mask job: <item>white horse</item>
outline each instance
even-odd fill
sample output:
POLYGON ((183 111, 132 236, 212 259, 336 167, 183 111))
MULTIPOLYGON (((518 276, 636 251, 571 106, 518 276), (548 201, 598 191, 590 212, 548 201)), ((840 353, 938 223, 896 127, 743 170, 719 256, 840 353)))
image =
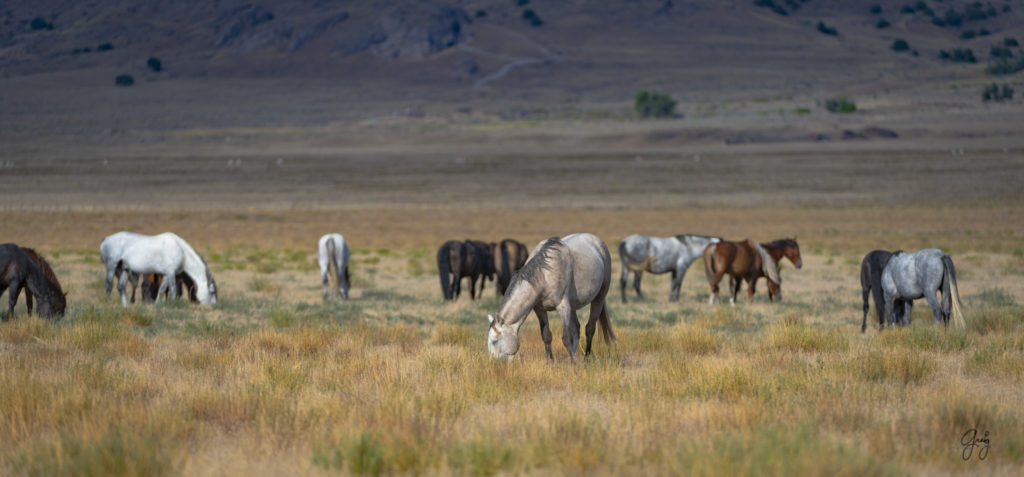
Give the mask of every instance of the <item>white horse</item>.
POLYGON ((121 258, 121 273, 118 284, 118 288, 123 304, 127 306, 125 287, 131 273, 142 274, 154 273, 163 275, 163 280, 157 293, 156 302, 168 294, 173 298, 177 295, 175 286, 177 273, 186 273, 196 285, 196 299, 203 304, 216 304, 216 285, 207 265, 203 259, 193 247, 177 235, 169 232, 154 236, 140 235, 130 240, 124 245, 121 258))
POLYGON ((563 329, 562 341, 569 354, 570 360, 574 362, 580 340, 580 324, 576 313, 579 308, 590 305, 589 318, 585 330, 586 334, 585 357, 591 354, 592 339, 598 323, 607 344, 615 340, 605 300, 611 281, 611 261, 609 251, 601 239, 592 234, 578 233, 561 238, 553 237, 539 244, 533 251, 523 268, 514 275, 498 310, 497 317, 489 315, 488 348, 494 358, 511 360, 519 349, 519 330, 532 310, 537 315, 548 358, 553 359, 551 347, 552 336, 548 323, 547 311, 557 310, 561 318, 563 329))
MULTIPOLYGON (((130 243, 142 237, 149 237, 145 235, 124 231, 110 235, 104 238, 100 246, 101 259, 105 265, 106 271, 106 281, 105 286, 108 297, 110 296, 115 277, 120 275, 122 271, 122 259, 125 247, 130 243)), ((134 291, 136 286, 138 275, 131 272, 127 280, 131 283, 133 294, 132 301, 134 301, 134 291)))
POLYGON ((350 255, 349 247, 341 234, 331 233, 320 238, 318 245, 318 261, 323 282, 323 300, 327 299, 329 294, 330 276, 330 270, 333 266, 339 295, 346 300, 349 294, 350 276, 348 267, 350 255))
POLYGON ((708 245, 720 242, 721 238, 689 234, 662 238, 634 234, 624 239, 619 245, 619 256, 621 264, 621 273, 620 286, 622 302, 626 304, 626 286, 629 272, 634 272, 634 290, 642 300, 641 283, 643 272, 658 274, 671 272, 672 276, 669 301, 673 302, 678 301, 681 284, 687 270, 695 260, 699 258, 708 245))

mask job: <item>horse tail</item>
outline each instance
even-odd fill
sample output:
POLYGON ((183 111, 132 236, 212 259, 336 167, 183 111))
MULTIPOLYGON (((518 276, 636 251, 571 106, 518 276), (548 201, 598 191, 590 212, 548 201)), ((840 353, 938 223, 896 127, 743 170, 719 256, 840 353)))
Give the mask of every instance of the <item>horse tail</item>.
POLYGON ((506 240, 503 240, 500 245, 500 253, 501 257, 500 268, 498 272, 498 290, 500 293, 504 293, 510 284, 511 278, 511 266, 508 247, 516 245, 506 240))
POLYGON ((447 242, 442 245, 437 254, 437 261, 440 278, 440 284, 443 296, 445 300, 451 300, 450 275, 450 258, 449 245, 447 242))
POLYGON ((948 255, 943 255, 942 259, 947 277, 946 282, 945 290, 943 290, 944 294, 950 294, 950 299, 954 324, 957 328, 962 330, 966 328, 966 324, 962 309, 962 305, 959 294, 958 289, 954 265, 951 259, 948 255))
POLYGON ((759 244, 753 241, 749 242, 754 246, 760 255, 762 260, 762 270, 766 277, 774 283, 781 286, 781 277, 778 271, 778 266, 766 249, 759 244))
POLYGON ((333 280, 333 286, 337 287, 337 279, 339 267, 336 258, 336 246, 333 237, 329 237, 326 242, 325 246, 328 257, 328 274, 333 280))
POLYGON ((716 275, 715 272, 715 259, 714 259, 717 249, 717 243, 712 243, 706 247, 703 253, 705 274, 710 285, 714 280, 716 275))

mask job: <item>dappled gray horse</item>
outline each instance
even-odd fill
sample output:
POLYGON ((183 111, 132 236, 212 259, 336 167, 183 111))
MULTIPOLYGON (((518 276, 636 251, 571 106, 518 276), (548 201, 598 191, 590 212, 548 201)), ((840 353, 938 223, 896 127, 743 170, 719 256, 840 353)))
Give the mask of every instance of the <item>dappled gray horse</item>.
POLYGON ((606 296, 611 282, 611 259, 608 249, 601 239, 591 234, 582 233, 569 235, 561 239, 553 237, 539 244, 532 252, 526 264, 513 278, 495 317, 489 314, 488 349, 495 358, 511 360, 519 349, 519 330, 532 309, 537 315, 548 358, 553 360, 551 345, 552 338, 547 315, 548 311, 557 310, 562 320, 563 328, 562 341, 569 354, 570 360, 574 362, 579 344, 580 326, 576 311, 589 304, 589 319, 586 326, 586 339, 585 356, 589 356, 596 325, 600 324, 604 340, 609 343, 615 339, 606 305, 606 296))
POLYGON ((907 326, 910 322, 910 301, 924 297, 931 308, 936 322, 948 326, 951 312, 957 327, 962 329, 966 328, 958 291, 954 265, 950 257, 939 249, 925 249, 913 253, 895 252, 883 270, 881 283, 884 293, 885 305, 889 323, 907 326), (894 305, 897 299, 904 299, 902 319, 898 321, 894 305), (936 296, 937 291, 942 293, 941 305, 936 296))
POLYGON ((687 270, 696 258, 700 257, 705 248, 710 244, 719 242, 720 238, 688 234, 664 238, 635 235, 630 236, 619 243, 619 256, 621 264, 620 289, 623 303, 626 303, 626 287, 629 271, 634 273, 634 288, 638 296, 642 299, 641 282, 643 271, 658 274, 672 272, 672 278, 669 301, 673 302, 678 301, 682 281, 687 270))

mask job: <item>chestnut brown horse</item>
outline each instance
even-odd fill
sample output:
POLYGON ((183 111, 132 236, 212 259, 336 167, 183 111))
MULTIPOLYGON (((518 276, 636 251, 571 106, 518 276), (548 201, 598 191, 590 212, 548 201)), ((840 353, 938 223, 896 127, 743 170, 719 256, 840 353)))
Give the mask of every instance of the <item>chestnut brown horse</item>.
POLYGON ((753 240, 748 239, 740 242, 722 241, 718 243, 709 245, 703 252, 705 271, 711 290, 709 304, 714 304, 719 290, 719 283, 724 275, 728 274, 730 278, 731 303, 734 304, 741 284, 744 279, 748 284, 748 301, 752 300, 755 289, 757 279, 763 276, 767 277, 770 283, 781 285, 776 262, 772 259, 767 250, 753 240))
MULTIPOLYGON (((59 316, 64 314, 66 307, 66 294, 63 290, 55 273, 47 261, 37 253, 34 249, 26 247, 20 247, 23 252, 38 265, 52 293, 54 312, 59 316)), ((33 305, 33 296, 26 287, 24 291, 25 296, 26 306, 28 315, 32 315, 33 305)))

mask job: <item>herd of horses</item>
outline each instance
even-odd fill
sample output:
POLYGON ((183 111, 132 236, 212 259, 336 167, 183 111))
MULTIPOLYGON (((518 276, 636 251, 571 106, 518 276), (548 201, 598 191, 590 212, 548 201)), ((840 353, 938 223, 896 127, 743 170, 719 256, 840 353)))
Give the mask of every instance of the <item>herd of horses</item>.
MULTIPOLYGON (((489 315, 488 348, 494 357, 512 359, 519 347, 518 331, 532 310, 538 318, 548 358, 553 358, 547 312, 557 311, 563 324, 563 343, 574 361, 579 344, 580 324, 575 311, 589 305, 589 319, 585 327, 585 356, 591 353, 592 337, 599 326, 606 342, 614 341, 606 300, 611 283, 611 256, 605 243, 593 234, 582 233, 542 240, 529 254, 525 244, 509 238, 496 242, 470 240, 445 242, 436 253, 442 295, 445 300, 457 300, 463 279, 468 277, 471 300, 482 295, 487 280, 494 281, 496 296, 503 297, 495 317, 489 315)), ((761 243, 751 240, 729 241, 716 237, 688 234, 663 238, 632 234, 617 246, 621 268, 620 289, 622 303, 626 303, 628 274, 634 273, 633 289, 642 300, 641 280, 644 273, 672 273, 669 301, 677 302, 684 275, 696 258, 701 257, 710 289, 709 305, 718 301, 719 283, 728 275, 730 303, 734 305, 743 281, 747 283, 747 300, 752 300, 759 278, 766 277, 769 302, 782 300, 780 261, 785 257, 799 270, 803 265, 796 237, 761 243)), ((152 236, 120 231, 103 239, 99 251, 106 270, 106 292, 109 297, 115 280, 123 306, 135 301, 136 285, 141 281, 142 301, 154 301, 181 296, 199 304, 216 304, 217 284, 204 259, 187 241, 170 232, 152 236)), ((880 326, 908 326, 914 299, 925 298, 932 310, 936 322, 948 326, 951 319, 958 328, 965 327, 953 261, 938 248, 913 252, 874 250, 863 258, 860 275, 863 295, 862 333, 866 331, 870 296, 874 296, 880 326)), ((0 245, 0 294, 9 289, 9 305, 4 321, 13 316, 18 297, 24 289, 29 315, 36 300, 40 317, 60 318, 66 310, 65 294, 51 266, 35 250, 9 243, 0 245)), ((318 257, 325 301, 332 296, 348 299, 351 280, 349 269, 350 250, 342 234, 326 234, 318 242, 318 257)))

